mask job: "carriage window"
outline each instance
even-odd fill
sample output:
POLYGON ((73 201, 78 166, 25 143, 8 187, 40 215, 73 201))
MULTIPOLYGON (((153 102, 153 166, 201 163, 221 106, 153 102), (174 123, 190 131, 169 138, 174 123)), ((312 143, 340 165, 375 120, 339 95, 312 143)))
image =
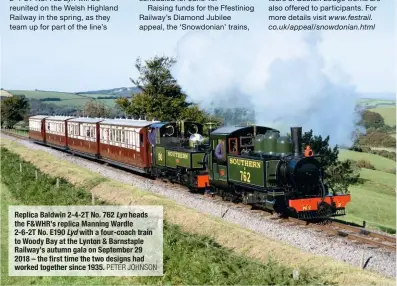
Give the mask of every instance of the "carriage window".
POLYGON ((120 130, 116 130, 116 141, 119 142, 120 142, 120 132, 121 134, 120 130))
POLYGON ((126 130, 124 134, 125 138, 125 142, 128 146, 129 142, 129 132, 131 132, 126 130))
POLYGON ((237 138, 230 138, 228 144, 229 142, 229 153, 232 154, 238 154, 238 145, 237 138))

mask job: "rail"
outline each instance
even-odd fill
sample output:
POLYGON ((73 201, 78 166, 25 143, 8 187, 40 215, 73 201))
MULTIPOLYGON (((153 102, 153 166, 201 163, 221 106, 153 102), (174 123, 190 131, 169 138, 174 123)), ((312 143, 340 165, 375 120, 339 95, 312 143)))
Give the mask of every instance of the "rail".
POLYGON ((396 238, 390 235, 382 234, 365 229, 360 227, 356 227, 338 222, 330 220, 327 224, 317 224, 304 221, 293 218, 288 218, 282 222, 291 222, 292 224, 310 227, 318 231, 326 233, 330 236, 338 236, 346 238, 353 241, 358 244, 367 245, 372 247, 385 249, 394 252, 396 251, 396 238))

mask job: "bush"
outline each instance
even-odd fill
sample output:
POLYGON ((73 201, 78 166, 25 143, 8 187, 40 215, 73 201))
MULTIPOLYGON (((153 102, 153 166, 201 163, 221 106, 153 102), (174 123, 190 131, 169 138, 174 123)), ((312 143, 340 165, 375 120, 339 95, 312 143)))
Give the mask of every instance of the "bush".
POLYGON ((358 183, 359 179, 359 172, 358 168, 354 167, 353 162, 348 160, 343 162, 338 161, 339 149, 337 145, 332 148, 329 145, 329 136, 323 139, 322 136, 317 136, 313 135, 313 131, 311 130, 304 133, 302 137, 302 142, 306 145, 310 145, 315 154, 322 155, 321 164, 324 169, 324 174, 325 182, 334 193, 348 193, 348 188, 350 185, 358 183))
POLYGON ((371 148, 366 146, 355 145, 350 148, 349 149, 349 150, 358 152, 362 152, 367 153, 371 151, 371 148))
POLYGON ((334 194, 342 192, 343 193, 347 193, 349 192, 348 188, 350 185, 359 183, 360 179, 359 169, 353 161, 348 160, 341 162, 342 161, 337 161, 327 167, 325 175, 325 181, 328 185, 334 194))
POLYGON ((386 147, 396 147, 396 138, 393 137, 386 133, 381 132, 377 131, 373 131, 369 132, 365 135, 361 135, 358 141, 359 146, 360 145, 386 147))
POLYGON ((360 160, 356 162, 356 167, 360 168, 364 168, 368 169, 375 170, 375 168, 369 161, 365 160, 360 160))
POLYGON ((396 161, 396 153, 394 152, 392 152, 384 150, 370 150, 370 152, 369 153, 378 155, 392 160, 396 161))
POLYGON ((378 113, 367 110, 364 110, 361 115, 362 119, 361 120, 360 125, 364 126, 367 130, 369 128, 373 128, 377 129, 382 127, 385 125, 384 120, 384 118, 378 113))

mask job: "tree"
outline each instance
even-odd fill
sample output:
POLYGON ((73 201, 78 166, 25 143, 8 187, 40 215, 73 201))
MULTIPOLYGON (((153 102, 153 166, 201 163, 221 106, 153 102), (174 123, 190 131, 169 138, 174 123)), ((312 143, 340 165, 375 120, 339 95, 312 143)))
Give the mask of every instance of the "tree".
POLYGON ((249 122, 255 122, 255 113, 254 109, 252 109, 237 107, 239 108, 215 108, 214 111, 214 115, 219 118, 223 118, 223 121, 224 125, 238 125, 243 124, 249 122))
POLYGON ((359 124, 367 129, 372 128, 376 129, 381 128, 385 126, 384 118, 378 113, 367 110, 364 110, 361 114, 361 120, 359 124))
POLYGON ((321 165, 324 169, 325 174, 324 179, 333 192, 337 192, 340 191, 344 193, 348 193, 348 188, 349 186, 358 182, 359 176, 358 169, 353 166, 351 161, 347 160, 342 162, 338 160, 338 156, 339 152, 337 145, 332 148, 329 145, 329 135, 324 140, 321 135, 319 136, 313 136, 313 132, 311 129, 309 132, 305 132, 302 137, 302 141, 305 145, 309 145, 315 154, 322 155, 321 165))
POLYGON ((93 101, 95 100, 91 99, 85 105, 83 109, 83 112, 84 116, 95 117, 109 117, 111 114, 111 110, 107 107, 104 104, 104 103, 93 101))
POLYGON ((193 121, 198 122, 203 124, 211 117, 206 112, 202 110, 196 105, 191 105, 182 112, 181 117, 185 120, 193 121))
POLYGON ((138 57, 135 66, 140 74, 137 80, 131 79, 132 83, 137 86, 140 92, 132 96, 132 100, 124 99, 116 100, 116 104, 127 114, 137 117, 145 117, 148 119, 155 119, 163 121, 182 119, 188 107, 193 104, 186 101, 187 96, 183 93, 181 88, 171 74, 170 69, 175 62, 173 58, 156 56, 152 59, 148 60, 143 64, 138 57))
POLYGON ((23 120, 29 109, 29 103, 24 95, 18 95, 9 97, 1 101, 1 127, 6 126, 7 128, 11 128, 18 122, 23 120))

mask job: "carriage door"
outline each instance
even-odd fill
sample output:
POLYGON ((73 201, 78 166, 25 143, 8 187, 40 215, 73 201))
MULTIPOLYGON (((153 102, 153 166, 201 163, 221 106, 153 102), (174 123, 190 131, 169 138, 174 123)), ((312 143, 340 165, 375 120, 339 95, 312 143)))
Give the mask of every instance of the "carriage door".
POLYGON ((45 119, 44 119, 42 120, 41 121, 41 133, 44 143, 46 140, 45 125, 45 119))

